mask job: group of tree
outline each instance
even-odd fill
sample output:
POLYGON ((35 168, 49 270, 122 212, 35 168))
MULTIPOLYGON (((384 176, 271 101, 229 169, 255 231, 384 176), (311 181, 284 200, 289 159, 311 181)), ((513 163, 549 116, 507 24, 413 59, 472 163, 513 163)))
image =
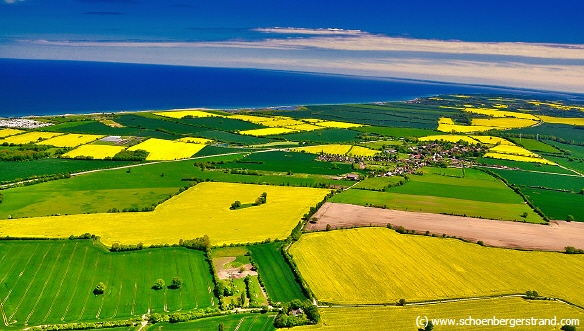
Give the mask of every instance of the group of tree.
POLYGON ((263 192, 256 200, 254 204, 255 205, 261 205, 266 203, 267 201, 267 193, 265 192, 263 192))
POLYGON ((144 244, 141 242, 133 246, 132 244, 128 245, 117 243, 113 243, 110 249, 111 252, 121 252, 126 251, 141 250, 144 248, 144 244))
POLYGON ((584 250, 582 249, 578 249, 572 246, 568 246, 566 247, 565 248, 565 253, 568 254, 584 254, 584 250))
MULTIPOLYGON (((10 147, 5 149, 0 149, 0 161, 20 161, 35 160, 48 157, 52 154, 48 150, 50 146, 30 144, 26 144, 15 148, 10 147)), ((14 146, 6 142, 5 141, 1 146, 14 146)))
MULTIPOLYGON (((111 158, 111 160, 120 161, 144 161, 148 155, 149 153, 148 151, 142 150, 138 149, 140 150, 131 151, 125 150, 118 153, 111 158)), ((105 159, 110 159, 106 157, 105 159)))
POLYGON ((169 288, 170 289, 179 289, 183 284, 183 279, 177 276, 172 278, 172 284, 167 287, 165 282, 164 279, 158 278, 160 279, 155 280, 154 285, 153 283, 152 289, 156 290, 160 290, 165 288, 165 287, 169 288))
POLYGON ((320 315, 316 306, 309 300, 303 302, 297 299, 289 303, 285 303, 282 307, 282 310, 278 314, 275 319, 274 325, 279 328, 286 327, 290 327, 309 324, 317 324, 320 320, 320 315))
POLYGON ((190 240, 186 240, 180 239, 179 244, 180 246, 196 250, 207 251, 211 246, 210 239, 207 234, 202 237, 196 238, 190 240))

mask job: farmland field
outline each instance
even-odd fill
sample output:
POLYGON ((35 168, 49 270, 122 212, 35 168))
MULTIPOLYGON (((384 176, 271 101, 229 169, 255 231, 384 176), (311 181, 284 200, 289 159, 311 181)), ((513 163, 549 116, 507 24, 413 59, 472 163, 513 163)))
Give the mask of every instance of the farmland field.
POLYGON ((58 147, 75 147, 92 142, 103 137, 103 135, 73 134, 65 134, 39 142, 36 144, 46 145, 50 145, 58 147))
POLYGON ((434 238, 425 236, 403 235, 385 228, 363 228, 306 234, 289 249, 302 275, 319 301, 330 303, 393 303, 402 298, 409 302, 440 299, 524 293, 534 289, 542 295, 564 299, 578 305, 584 304, 584 290, 580 286, 580 273, 584 268, 584 257, 550 252, 530 252, 484 247, 471 243, 465 243, 455 239, 434 238), (550 282, 549 279, 560 279, 562 282, 550 282), (565 273, 566 268, 574 272, 565 273))
POLYGON ((18 134, 23 133, 26 131, 15 129, 6 128, 4 129, 0 129, 0 138, 2 138, 18 134))
POLYGON ((521 191, 547 216, 552 219, 559 220, 564 220, 568 219, 568 215, 572 215, 575 221, 584 221, 584 196, 579 194, 570 193, 532 188, 521 188, 521 191))
POLYGON ((96 169, 118 167, 134 163, 130 161, 112 161, 90 160, 75 160, 65 159, 47 158, 37 160, 18 162, 0 162, 0 181, 13 181, 19 179, 23 179, 35 176, 51 175, 61 173, 71 173, 96 169))
POLYGON ((0 241, 0 247, 4 253, 0 258, 0 294, 5 318, 4 323, 14 323, 18 326, 79 321, 89 321, 99 319, 116 319, 142 315, 149 311, 158 312, 201 308, 213 306, 216 300, 211 293, 213 285, 210 272, 203 253, 182 248, 172 248, 120 253, 106 253, 91 240, 70 240, 54 241, 0 241), (175 276, 181 277, 185 284, 179 289, 163 289, 158 291, 151 289, 155 279, 162 278, 168 283, 175 276), (100 281, 107 285, 105 293, 101 295, 94 295, 92 291, 100 281))
POLYGON ((238 168, 282 172, 304 173, 328 175, 338 175, 348 173, 352 171, 352 167, 348 164, 344 164, 316 161, 316 156, 311 154, 291 152, 275 151, 270 152, 258 153, 250 154, 238 162, 232 163, 216 164, 221 168, 238 168))
POLYGON ((400 137, 421 137, 439 133, 436 131, 425 129, 410 128, 390 127, 365 126, 365 127, 354 128, 355 130, 367 133, 371 133, 379 135, 399 138, 400 137))
POLYGON ((292 141, 304 141, 318 143, 348 143, 356 141, 359 133, 355 131, 343 129, 336 129, 333 128, 329 129, 324 129, 316 131, 304 132, 292 133, 279 136, 280 137, 292 141))
POLYGON ((238 314, 229 314, 225 316, 208 318, 197 320, 190 322, 172 324, 170 323, 159 323, 147 329, 151 331, 189 331, 193 330, 202 331, 214 331, 218 330, 218 324, 223 323, 225 331, 236 331, 240 330, 261 331, 272 331, 276 330, 273 324, 275 316, 274 314, 257 314, 242 313, 238 314))
POLYGON ((8 136, 0 140, 0 144, 6 143, 11 144, 21 144, 34 143, 44 139, 49 139, 56 136, 61 135, 61 133, 45 132, 31 131, 33 132, 28 132, 21 134, 8 136))
POLYGON ((115 242, 121 242, 125 244, 135 244, 142 242, 147 245, 154 244, 175 244, 181 239, 190 239, 207 235, 211 238, 212 244, 258 242, 266 239, 286 238, 308 210, 322 200, 330 190, 322 189, 205 182, 199 184, 158 206, 154 212, 93 214, 70 215, 6 220, 0 221, 0 236, 35 237, 55 237, 66 238, 72 234, 89 232, 100 236, 103 243, 109 246, 115 242), (252 204, 264 192, 268 192, 267 204, 234 210, 230 210, 231 203, 238 200, 245 204, 252 204), (160 221, 164 221, 165 227, 160 226, 160 221))
POLYGON ((125 147, 119 146, 101 145, 97 145, 83 145, 75 149, 64 154, 61 156, 65 158, 86 157, 90 157, 94 159, 103 159, 107 157, 113 157, 118 153, 125 149, 125 147))
MULTIPOLYGON (((556 316, 558 324, 561 319, 584 319, 584 314, 581 310, 567 306, 563 303, 520 299, 522 298, 500 298, 435 304, 426 306, 384 307, 363 307, 325 308, 320 311, 323 322, 319 325, 302 327, 297 330, 355 330, 388 331, 416 330, 416 319, 419 317, 431 319, 454 319, 457 324, 462 319, 464 324, 469 317, 476 319, 489 318, 495 316, 500 319, 528 319, 532 317, 540 319, 552 319, 556 316)), ((459 325, 440 325, 434 323, 434 330, 447 330, 492 331, 507 328, 514 330, 537 330, 545 331, 558 330, 557 326, 522 326, 516 325, 513 329, 509 326, 459 325)))
POLYGON ((250 246, 248 248, 251 253, 251 257, 258 267, 258 271, 263 282, 269 298, 274 302, 288 302, 297 299, 305 300, 306 298, 299 284, 296 282, 294 274, 282 255, 281 248, 284 244, 280 242, 272 242, 274 243, 250 246))
POLYGON ((205 147, 204 144, 187 143, 178 141, 172 141, 154 138, 152 138, 131 147, 127 149, 130 151, 145 150, 149 153, 145 160, 174 160, 188 158, 192 156, 205 147))

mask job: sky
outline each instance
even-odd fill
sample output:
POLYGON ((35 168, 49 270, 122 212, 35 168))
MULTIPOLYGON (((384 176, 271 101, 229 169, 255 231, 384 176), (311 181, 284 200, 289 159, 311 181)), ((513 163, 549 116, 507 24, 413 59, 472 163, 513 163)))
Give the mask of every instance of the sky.
POLYGON ((0 58, 45 59, 163 64, 236 68, 254 68, 415 79, 584 93, 584 25, 580 16, 584 9, 583 1, 501 0, 371 1, 258 0, 254 1, 113 0, 0 0, 0 58))

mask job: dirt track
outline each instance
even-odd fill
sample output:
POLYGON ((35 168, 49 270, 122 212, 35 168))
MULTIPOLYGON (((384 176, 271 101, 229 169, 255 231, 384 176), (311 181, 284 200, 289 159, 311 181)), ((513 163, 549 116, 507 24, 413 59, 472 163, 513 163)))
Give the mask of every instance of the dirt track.
POLYGON ((428 231, 440 235, 444 234, 474 241, 482 240, 486 244, 491 246, 526 249, 563 251, 567 245, 584 249, 584 223, 557 221, 552 221, 550 225, 544 225, 482 219, 426 213, 401 211, 334 203, 325 203, 314 216, 319 220, 314 224, 308 223, 306 231, 324 230, 329 223, 332 229, 343 227, 372 225, 377 226, 385 226, 388 222, 395 226, 402 226, 407 229, 422 232, 428 231))

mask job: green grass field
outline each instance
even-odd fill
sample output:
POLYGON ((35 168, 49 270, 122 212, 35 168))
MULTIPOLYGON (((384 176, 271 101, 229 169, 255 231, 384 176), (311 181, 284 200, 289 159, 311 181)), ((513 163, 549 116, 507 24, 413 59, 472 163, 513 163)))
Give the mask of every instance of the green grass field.
POLYGON ((88 240, 48 240, 46 241, 0 241, 0 249, 3 253, 0 257, 0 297, 2 304, 4 323, 14 323, 18 326, 120 318, 143 315, 149 311, 156 312, 184 310, 214 306, 215 300, 212 294, 213 285, 209 267, 202 252, 189 250, 182 248, 166 248, 120 253, 107 253, 88 240), (165 289, 156 291, 151 289, 156 279, 163 278, 168 285, 175 276, 181 277, 185 284, 179 289, 165 289), (94 295, 92 291, 100 281, 108 286, 103 295, 94 295))
POLYGON ((147 330, 150 331, 161 331, 165 330, 172 331, 191 331, 195 330, 200 331, 217 331, 220 323, 223 323, 225 331, 272 331, 277 329, 273 325, 275 314, 255 314, 243 313, 241 314, 231 314, 224 316, 206 318, 189 322, 170 324, 172 323, 161 323, 150 326, 147 330))
POLYGON ((571 154, 569 155, 578 158, 584 158, 584 146, 565 144, 553 141, 546 141, 546 143, 547 143, 562 150, 568 151, 571 154))
MULTIPOLYGON (((496 165, 501 166, 505 166, 513 169, 517 168, 523 170, 541 172, 557 173, 568 174, 574 174, 572 171, 564 169, 558 166, 554 165, 549 165, 538 163, 522 162, 509 160, 486 158, 479 158, 478 161, 481 165, 482 164, 489 166, 496 165)), ((558 163, 557 158, 546 156, 548 160, 558 163)))
POLYGON ((424 306, 413 306, 397 307, 393 306, 377 307, 353 307, 325 308, 320 310, 322 321, 319 325, 301 327, 297 330, 322 330, 341 331, 349 330, 392 331, 417 330, 416 319, 420 320, 426 317, 430 320, 434 320, 434 330, 445 330, 492 331, 510 329, 510 330, 539 331, 559 330, 561 326, 519 326, 516 322, 514 327, 504 326, 465 325, 468 318, 478 319, 495 317, 499 319, 528 319, 532 317, 539 319, 552 319, 556 316, 558 324, 563 319, 577 319, 582 323, 584 316, 582 310, 558 302, 540 301, 531 301, 519 298, 502 298, 433 304, 424 306), (450 323, 449 319, 453 319, 454 325, 444 325, 450 323), (445 324, 438 325, 441 321, 445 324))
POLYGON ((306 298, 299 284, 296 282, 295 277, 290 267, 284 259, 281 250, 283 243, 278 242, 268 244, 249 246, 249 250, 252 258, 258 267, 258 271, 262 280, 269 298, 274 302, 288 302, 297 299, 305 300, 306 298))
POLYGON ((316 161, 317 156, 311 154, 305 153, 275 151, 270 152, 254 153, 238 161, 240 162, 220 164, 215 165, 221 168, 238 168, 256 170, 270 171, 288 173, 286 172, 298 173, 328 175, 337 175, 349 173, 354 171, 350 164, 333 163, 316 161))
POLYGON ((394 176, 390 177, 371 177, 361 181, 354 186, 355 189, 376 190, 381 191, 386 189, 387 187, 395 185, 402 181, 405 181, 405 178, 400 176, 394 176))
POLYGON ((575 175, 569 176, 558 175, 509 170, 489 169, 493 172, 506 179, 511 184, 527 187, 539 187, 563 190, 568 190, 577 193, 584 188, 584 177, 579 177, 575 175))
POLYGON ((513 294, 522 294, 529 290, 536 290, 540 295, 560 298, 581 306, 584 302, 584 290, 581 286, 581 274, 584 270, 584 255, 570 255, 553 252, 527 251, 485 247, 472 243, 466 243, 456 239, 435 238, 421 235, 401 235, 394 231, 384 228, 361 228, 304 234, 290 249, 300 272, 319 301, 327 303, 361 304, 368 303, 396 303, 400 298, 408 302, 513 294))
POLYGON ((484 202, 519 204, 523 203, 521 197, 499 180, 477 169, 465 169, 465 177, 462 177, 462 170, 454 169, 443 170, 438 168, 425 168, 423 176, 412 175, 404 185, 392 187, 387 190, 388 192, 404 194, 430 196, 468 200, 484 202), (449 172, 457 172, 456 176, 461 176, 461 177, 453 177, 449 172))
POLYGON ((510 139, 515 143, 527 149, 535 152, 554 153, 561 153, 561 151, 554 147, 548 144, 534 139, 522 138, 523 139, 515 138, 510 139))
POLYGON ((47 158, 32 161, 12 162, 0 162, 0 181, 14 181, 29 178, 35 176, 39 176, 72 173, 97 169, 110 168, 128 165, 135 162, 123 161, 86 160, 63 159, 53 158, 47 158))
POLYGON ((534 204, 536 206, 541 209, 543 213, 551 219, 558 220, 567 220, 568 215, 572 215, 576 221, 580 221, 584 222, 584 195, 569 193, 531 188, 521 188, 521 190, 534 204))

